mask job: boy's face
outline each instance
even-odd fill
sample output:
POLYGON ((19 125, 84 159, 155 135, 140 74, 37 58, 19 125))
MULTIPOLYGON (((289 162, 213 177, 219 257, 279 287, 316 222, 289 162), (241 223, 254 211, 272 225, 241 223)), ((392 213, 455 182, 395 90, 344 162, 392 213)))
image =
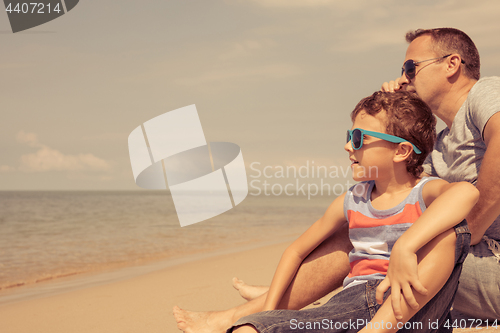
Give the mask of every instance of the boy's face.
MULTIPOLYGON (((391 175, 388 171, 393 169, 393 158, 396 145, 387 141, 364 134, 363 140, 363 144, 360 149, 354 150, 350 140, 343 148, 349 153, 349 157, 353 174, 354 181, 361 181, 378 179, 391 175)), ((376 116, 368 115, 363 109, 356 117, 351 130, 357 128, 382 133, 386 133, 384 121, 386 115, 384 111, 379 112, 376 116)))

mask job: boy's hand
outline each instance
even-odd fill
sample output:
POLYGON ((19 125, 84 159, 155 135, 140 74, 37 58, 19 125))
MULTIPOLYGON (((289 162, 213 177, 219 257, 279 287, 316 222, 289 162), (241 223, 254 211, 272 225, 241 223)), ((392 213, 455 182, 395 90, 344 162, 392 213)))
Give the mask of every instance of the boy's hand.
POLYGON ((384 82, 381 87, 381 91, 384 92, 394 92, 402 89, 403 87, 404 86, 399 84, 400 78, 398 78, 393 81, 385 82, 384 82))
POLYGON ((414 309, 418 309, 419 305, 414 296, 412 288, 420 294, 426 295, 428 291, 418 279, 417 264, 417 255, 411 251, 405 249, 396 242, 392 250, 388 270, 386 277, 377 288, 376 295, 377 302, 382 305, 384 293, 391 287, 391 297, 394 314, 397 320, 402 319, 403 313, 402 314, 401 303, 402 299, 401 294, 401 290, 408 305, 414 309))

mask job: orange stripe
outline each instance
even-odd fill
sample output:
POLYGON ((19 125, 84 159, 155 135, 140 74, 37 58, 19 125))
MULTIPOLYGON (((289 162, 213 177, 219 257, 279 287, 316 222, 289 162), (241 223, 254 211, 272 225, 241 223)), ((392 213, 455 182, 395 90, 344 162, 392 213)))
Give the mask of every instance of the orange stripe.
POLYGON ((389 260, 379 259, 360 259, 350 263, 351 269, 350 273, 349 273, 348 277, 352 277, 356 276, 376 274, 382 274, 386 275, 389 264, 389 260))
POLYGON ((422 214, 419 203, 417 202, 414 204, 407 204, 401 213, 382 219, 372 218, 366 216, 359 212, 351 210, 347 212, 349 223, 349 228, 353 229, 356 228, 366 228, 387 225, 392 225, 406 223, 412 223, 422 214))

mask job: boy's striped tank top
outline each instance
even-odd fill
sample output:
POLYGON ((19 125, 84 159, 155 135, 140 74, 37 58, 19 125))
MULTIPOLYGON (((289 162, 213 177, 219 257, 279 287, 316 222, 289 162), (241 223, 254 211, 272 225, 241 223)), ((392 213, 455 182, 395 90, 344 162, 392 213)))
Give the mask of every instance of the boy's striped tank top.
POLYGON ((397 240, 423 212, 426 208, 422 195, 423 185, 436 177, 423 177, 403 201, 396 206, 386 210, 376 210, 371 203, 371 194, 375 184, 374 181, 361 182, 350 188, 345 197, 344 204, 344 212, 349 224, 349 237, 354 248, 349 254, 350 265, 351 269, 343 284, 345 288, 371 280, 384 278, 387 272, 391 250, 397 240))

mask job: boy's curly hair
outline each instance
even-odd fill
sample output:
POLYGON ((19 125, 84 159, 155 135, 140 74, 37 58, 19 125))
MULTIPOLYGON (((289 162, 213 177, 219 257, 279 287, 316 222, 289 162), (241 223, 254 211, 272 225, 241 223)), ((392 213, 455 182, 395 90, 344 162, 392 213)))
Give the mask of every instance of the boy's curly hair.
POLYGON ((414 151, 407 160, 407 171, 415 177, 419 177, 423 170, 422 166, 428 154, 432 151, 436 137, 436 119, 429 107, 414 92, 399 91, 391 93, 378 91, 371 95, 361 100, 350 115, 353 122, 358 114, 363 110, 368 114, 374 116, 383 110, 386 112, 386 133, 400 137, 412 143, 421 150, 421 154, 416 154, 414 151))

